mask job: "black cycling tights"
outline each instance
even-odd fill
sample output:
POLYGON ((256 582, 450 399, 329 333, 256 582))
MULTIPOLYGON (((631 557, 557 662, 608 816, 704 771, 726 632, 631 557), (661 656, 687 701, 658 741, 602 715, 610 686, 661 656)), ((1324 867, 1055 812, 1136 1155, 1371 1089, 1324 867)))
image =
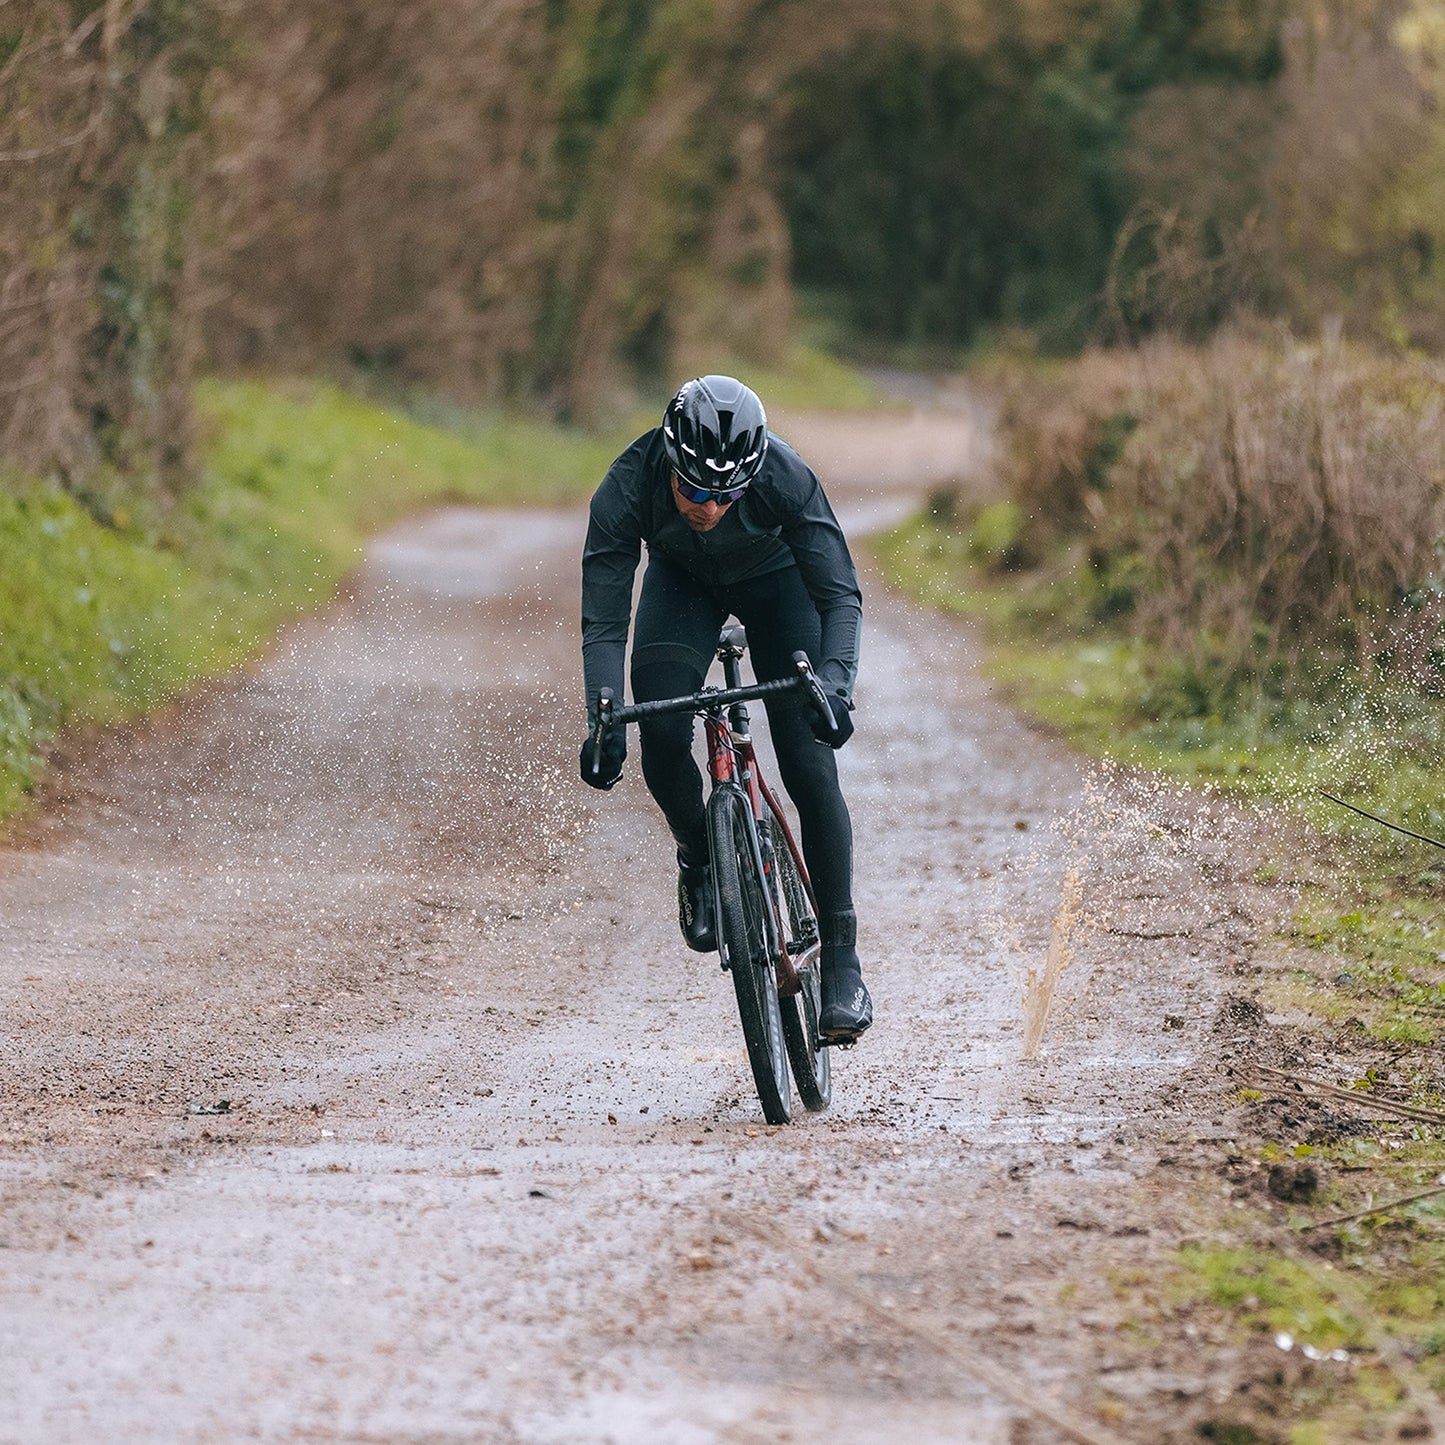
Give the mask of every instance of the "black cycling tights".
MULTIPOLYGON (((746 627, 753 670, 759 681, 793 675, 792 653, 804 649, 816 667, 821 635, 819 616, 795 566, 718 589, 707 588, 670 561, 654 556, 647 567, 635 621, 631 673, 634 701, 648 701, 697 691, 714 657, 722 624, 733 615, 746 627)), ((826 942, 836 916, 851 913, 852 823, 839 787, 834 751, 815 741, 801 699, 788 695, 764 703, 782 783, 800 816, 801 844, 816 894, 826 942)), ((707 850, 702 777, 692 753, 694 718, 684 713, 640 722, 643 775, 648 789, 661 808, 686 862, 706 861, 707 850)))

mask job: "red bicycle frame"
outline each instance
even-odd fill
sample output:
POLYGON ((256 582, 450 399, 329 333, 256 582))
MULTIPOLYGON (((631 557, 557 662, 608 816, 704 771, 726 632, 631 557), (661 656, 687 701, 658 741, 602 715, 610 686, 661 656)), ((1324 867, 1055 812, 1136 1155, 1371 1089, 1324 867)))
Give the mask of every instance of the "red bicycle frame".
MULTIPOLYGON (((791 852, 810 902, 816 909, 811 882, 786 816, 776 798, 757 769, 754 747, 750 736, 735 736, 724 716, 711 714, 704 717, 710 774, 715 784, 732 783, 741 788, 748 799, 761 840, 764 834, 763 821, 768 815, 781 835, 781 844, 791 852)), ((778 906, 772 850, 767 848, 762 859, 777 940, 776 975, 779 993, 784 996, 797 995, 801 988, 796 966, 788 950, 785 925, 778 906)))

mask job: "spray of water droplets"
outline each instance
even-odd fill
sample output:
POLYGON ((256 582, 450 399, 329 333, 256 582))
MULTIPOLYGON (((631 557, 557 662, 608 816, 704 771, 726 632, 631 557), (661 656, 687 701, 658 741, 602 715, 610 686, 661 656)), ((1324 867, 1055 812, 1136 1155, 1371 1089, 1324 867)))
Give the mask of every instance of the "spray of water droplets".
POLYGON ((1099 763, 1090 769, 1076 807, 1055 819, 1012 869, 1011 889, 1033 885, 1046 893, 1055 889, 1057 900, 1045 938, 1030 932, 1018 907, 991 913, 987 923, 1017 964, 1023 1020, 1022 1053, 1029 1060, 1041 1055, 1068 969, 1085 956, 1106 986, 1110 961, 1129 940, 1188 950, 1212 928, 1238 921, 1238 906, 1230 889, 1255 871, 1271 828, 1259 808, 1243 806, 1210 793, 1183 788, 1164 779, 1099 763))

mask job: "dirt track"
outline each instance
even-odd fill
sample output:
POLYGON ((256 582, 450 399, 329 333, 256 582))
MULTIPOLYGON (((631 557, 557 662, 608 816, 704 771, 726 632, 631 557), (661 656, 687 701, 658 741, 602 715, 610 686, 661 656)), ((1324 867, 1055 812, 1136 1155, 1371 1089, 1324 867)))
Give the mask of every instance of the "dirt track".
MULTIPOLYGON (((724 976, 677 940, 666 838, 635 773, 602 800, 576 783, 578 514, 440 512, 380 539, 346 599, 286 633, 263 662, 156 723, 105 742, 59 774, 55 800, 28 838, 0 855, 0 1006, 5 1020, 0 1125, 0 1440, 727 1441, 1047 1441, 1069 1437, 1027 1403, 1051 1400, 1132 1440, 1171 1438, 1175 1386, 1115 1344, 1108 1271, 1144 1267, 1188 1222, 1152 1202, 1162 1143, 1210 1129, 1188 1077, 1214 1036, 1223 965, 1248 939, 1236 905, 1201 880, 1207 846, 1159 846, 1158 802, 1131 812, 1110 789, 1086 797, 1083 767, 989 698, 965 631, 917 613, 868 578, 858 737, 840 757, 859 832, 858 903, 879 1022, 863 1046, 837 1060, 834 1108, 777 1131, 761 1125, 724 976), (1066 866, 1083 855, 1096 928, 1081 933, 1041 1064, 1020 1062, 1022 966, 1042 959, 1066 866)), ((966 410, 843 424, 799 417, 790 429, 854 528, 884 521, 978 445, 977 420, 966 410), (901 432, 912 451, 889 475, 873 465, 901 432)))

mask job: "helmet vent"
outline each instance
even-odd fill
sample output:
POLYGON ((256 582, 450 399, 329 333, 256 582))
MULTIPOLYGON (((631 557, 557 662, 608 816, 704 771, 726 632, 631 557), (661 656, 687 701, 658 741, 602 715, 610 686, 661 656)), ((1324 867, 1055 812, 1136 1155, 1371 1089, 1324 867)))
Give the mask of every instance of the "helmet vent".
POLYGON ((662 426, 663 445, 672 467, 684 478, 703 488, 716 487, 723 478, 731 488, 745 487, 758 475, 767 452, 766 416, 759 398, 736 378, 706 375, 683 384, 667 407, 662 426))

